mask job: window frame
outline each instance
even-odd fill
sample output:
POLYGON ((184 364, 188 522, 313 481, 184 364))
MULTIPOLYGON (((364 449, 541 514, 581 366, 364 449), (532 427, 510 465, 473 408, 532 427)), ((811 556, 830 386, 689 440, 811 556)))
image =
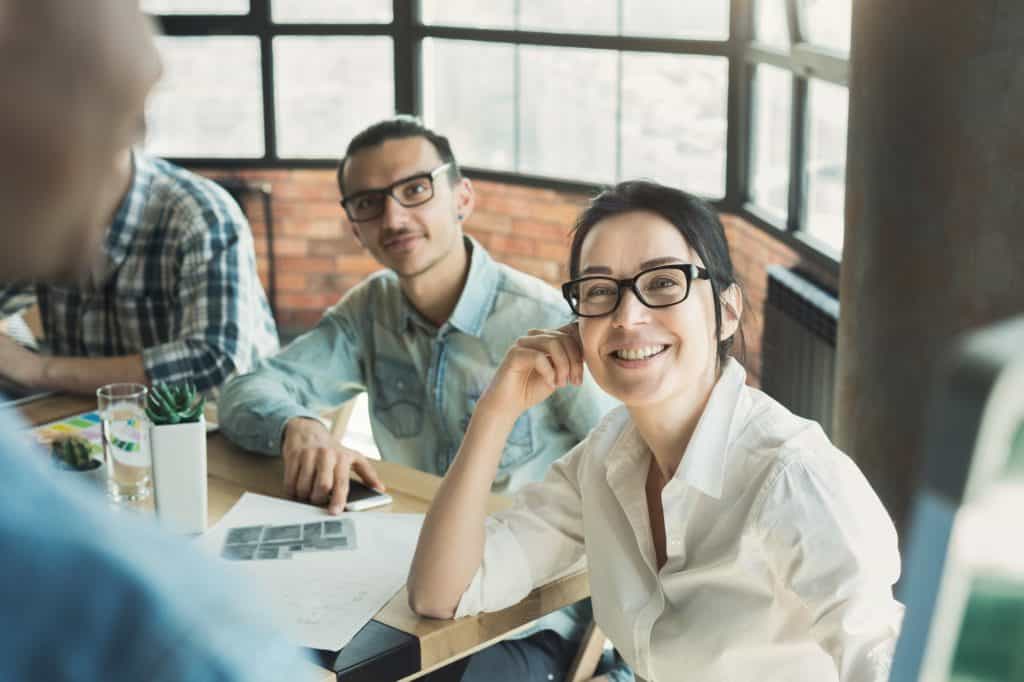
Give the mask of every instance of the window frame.
MULTIPOLYGON (((176 37, 245 35, 258 38, 260 46, 264 139, 264 156, 257 158, 201 157, 168 157, 174 163, 197 169, 232 168, 261 169, 298 168, 336 168, 337 160, 281 157, 277 150, 273 39, 279 36, 390 36, 394 52, 394 92, 396 111, 421 116, 423 39, 430 38, 538 46, 580 48, 679 55, 709 55, 728 59, 725 196, 711 202, 720 211, 736 214, 769 233, 819 266, 838 274, 839 254, 810 235, 803 227, 806 213, 806 145, 808 126, 808 79, 816 78, 847 87, 848 83, 848 56, 805 41, 799 0, 784 0, 791 44, 788 50, 757 42, 753 29, 757 0, 730 0, 729 36, 723 40, 666 38, 550 32, 422 24, 419 0, 393 0, 391 23, 274 23, 271 18, 271 0, 251 0, 248 15, 158 15, 164 36, 176 37), (791 72, 793 80, 788 220, 783 224, 760 210, 751 200, 750 158, 753 142, 753 77, 757 64, 769 64, 791 72)), ((593 193, 603 188, 601 184, 468 166, 463 169, 470 178, 578 193, 593 193)), ((616 158, 621 161, 620 138, 616 136, 616 158)))

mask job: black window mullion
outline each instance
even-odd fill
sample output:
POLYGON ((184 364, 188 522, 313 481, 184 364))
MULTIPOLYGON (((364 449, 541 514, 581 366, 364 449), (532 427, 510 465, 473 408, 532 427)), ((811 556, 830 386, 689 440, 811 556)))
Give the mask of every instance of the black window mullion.
POLYGON ((787 227, 790 231, 798 231, 804 227, 806 207, 806 162, 808 107, 808 80, 793 74, 790 169, 787 227))
POLYGON ((730 4, 730 49, 727 97, 726 183, 724 204, 737 209, 745 203, 750 195, 749 160, 752 137, 750 109, 752 101, 752 69, 746 62, 746 49, 752 38, 754 0, 732 0, 730 4))
POLYGON ((393 0, 393 29, 392 34, 394 61, 394 72, 395 104, 397 112, 418 115, 422 113, 421 91, 420 86, 422 78, 422 42, 417 36, 420 19, 418 0, 393 0))
POLYGON ((270 12, 270 0, 251 0, 250 16, 254 19, 254 27, 260 43, 261 76, 264 132, 264 159, 271 160, 278 160, 276 137, 276 107, 274 83, 273 30, 270 12))

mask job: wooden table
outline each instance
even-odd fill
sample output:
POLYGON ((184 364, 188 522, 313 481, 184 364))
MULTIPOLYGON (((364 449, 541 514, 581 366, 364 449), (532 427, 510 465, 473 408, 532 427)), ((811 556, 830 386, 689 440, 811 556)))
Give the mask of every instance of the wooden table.
MULTIPOLYGON (((317 667, 311 677, 326 680, 342 679, 346 682, 399 680, 411 680, 463 657, 528 626, 533 620, 589 596, 589 587, 585 571, 560 579, 535 590, 523 601, 503 611, 455 620, 422 619, 410 610, 405 587, 339 653, 319 652, 324 667, 317 667)), ((214 433, 208 438, 208 483, 209 525, 218 521, 246 491, 278 497, 284 497, 282 458, 249 453, 231 443, 222 434, 214 433)), ((441 482, 438 477, 392 463, 373 462, 394 500, 394 504, 375 510, 399 513, 421 513, 426 511, 441 482)), ((40 424, 95 408, 95 401, 57 395, 20 406, 21 413, 31 424, 40 424)), ((508 498, 492 495, 489 505, 491 512, 508 506, 508 498)))

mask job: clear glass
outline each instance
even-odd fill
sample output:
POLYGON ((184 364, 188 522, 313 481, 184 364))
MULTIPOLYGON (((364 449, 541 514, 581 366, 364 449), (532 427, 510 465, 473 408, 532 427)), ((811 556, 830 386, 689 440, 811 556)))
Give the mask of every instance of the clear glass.
POLYGON ((463 165, 489 169, 515 171, 515 117, 516 113, 515 80, 515 45, 432 39, 427 38, 423 45, 423 112, 425 123, 449 136, 456 159, 463 165))
POLYGON ((278 155, 284 158, 340 158, 352 137, 367 126, 394 113, 393 51, 391 38, 374 36, 324 37, 283 36, 274 38, 276 126, 278 155))
POLYGON ((149 437, 149 421, 145 412, 147 389, 144 385, 131 383, 116 383, 97 388, 98 409, 102 424, 104 458, 107 475, 107 493, 116 502, 132 502, 148 498, 152 492, 152 466, 149 437))
POLYGON ((754 0, 755 6, 755 37, 758 42, 788 50, 790 47, 791 41, 786 10, 786 4, 788 0, 754 0))
POLYGON ((701 195, 716 198, 725 195, 728 76, 728 60, 723 57, 622 53, 623 74, 621 112, 621 179, 648 178, 701 195))
POLYGON ((148 100, 147 111, 148 132, 146 148, 159 156, 257 158, 264 155, 264 143, 260 48, 258 38, 235 36, 201 37, 164 37, 157 37, 157 45, 163 61, 164 74, 148 100))
POLYGON ((754 204, 768 212, 782 224, 787 221, 791 159, 792 89, 794 81, 790 72, 770 65, 759 64, 755 71, 752 108, 753 112, 751 198, 754 204))
POLYGON ((519 14, 518 28, 522 30, 567 33, 614 34, 618 32, 618 2, 610 0, 518 0, 519 14))
POLYGON ((717 40, 726 40, 729 36, 729 0, 674 0, 670 3, 663 0, 622 0, 622 34, 660 37, 717 40))
POLYGON ((852 16, 852 0, 800 0, 799 4, 802 30, 807 41, 845 54, 849 54, 852 16))
POLYGON ((271 19, 276 23, 391 23, 393 14, 391 0, 271 0, 271 19))
POLYGON ((512 29, 516 26, 515 7, 515 0, 422 0, 421 16, 424 23, 429 24, 485 28, 497 28, 512 29))
POLYGON ((848 103, 848 91, 846 87, 814 79, 809 82, 808 108, 809 124, 806 169, 806 220, 805 225, 807 232, 834 249, 837 253, 841 253, 843 241, 848 103))
POLYGON ((190 14, 228 15, 245 15, 249 13, 250 7, 250 0, 141 0, 140 4, 142 12, 149 14, 161 15, 190 14))
POLYGON ((617 57, 615 52, 586 49, 521 46, 519 50, 520 66, 520 106, 518 130, 520 145, 519 171, 523 173, 596 182, 609 182, 615 179, 616 91, 617 57))

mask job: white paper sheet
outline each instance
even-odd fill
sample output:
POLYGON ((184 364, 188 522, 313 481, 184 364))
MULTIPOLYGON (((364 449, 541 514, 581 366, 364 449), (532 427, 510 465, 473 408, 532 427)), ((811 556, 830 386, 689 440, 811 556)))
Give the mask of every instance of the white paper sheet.
MULTIPOLYGON (((260 588, 268 606, 277 615, 275 624, 295 643, 301 646, 330 650, 339 650, 404 586, 424 515, 357 512, 342 514, 355 524, 356 548, 339 551, 304 553, 280 560, 222 561, 230 570, 243 572, 260 588)), ((321 508, 246 492, 233 508, 197 541, 209 552, 219 555, 228 531, 236 527, 301 523, 333 518, 321 508)))

